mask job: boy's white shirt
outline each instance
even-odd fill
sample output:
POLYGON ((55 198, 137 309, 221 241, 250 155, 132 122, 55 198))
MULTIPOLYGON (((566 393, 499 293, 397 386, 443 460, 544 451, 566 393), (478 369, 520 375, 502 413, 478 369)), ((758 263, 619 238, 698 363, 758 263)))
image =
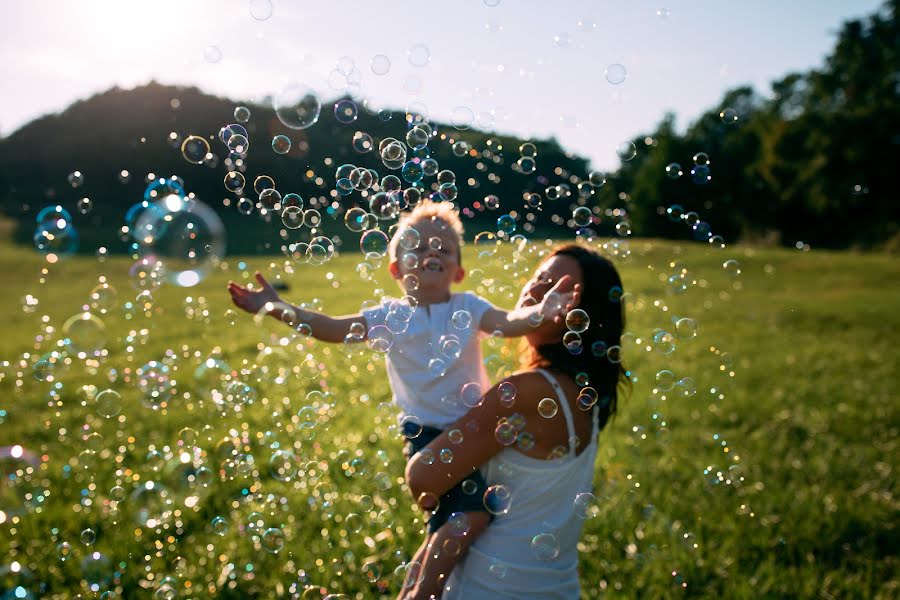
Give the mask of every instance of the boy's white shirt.
POLYGON ((485 392, 490 384, 483 364, 480 340, 486 336, 478 329, 484 312, 493 306, 488 301, 470 292, 452 293, 449 302, 415 308, 405 330, 400 333, 396 317, 387 322, 390 301, 386 300, 382 305, 362 311, 369 330, 376 326, 387 326, 393 332, 393 343, 386 357, 386 367, 394 401, 401 410, 400 419, 408 415, 417 417, 423 425, 442 429, 464 415, 470 409, 461 401, 460 390, 466 383, 477 382, 485 392), (441 353, 441 338, 448 335, 456 335, 462 347, 458 357, 451 358, 441 353), (471 323, 467 329, 459 330, 450 322, 453 314, 464 309, 471 315, 471 323), (436 376, 434 369, 428 369, 432 359, 443 359, 446 367, 442 376, 436 376))

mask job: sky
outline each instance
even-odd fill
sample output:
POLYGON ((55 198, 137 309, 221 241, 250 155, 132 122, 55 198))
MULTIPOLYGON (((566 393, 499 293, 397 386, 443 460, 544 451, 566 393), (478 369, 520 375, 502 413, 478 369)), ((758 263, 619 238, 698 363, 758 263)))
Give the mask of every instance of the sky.
POLYGON ((594 168, 611 170, 617 167, 616 145, 639 134, 652 131, 668 110, 674 113, 679 130, 717 104, 725 91, 747 83, 767 94, 772 81, 787 73, 818 67, 832 48, 842 21, 872 14, 882 3, 874 0, 753 0, 618 0, 429 0, 419 2, 344 0, 338 2, 299 0, 100 0, 85 2, 49 0, 6 4, 7 31, 0 39, 0 75, 4 84, 0 130, 5 136, 40 115, 62 110, 71 103, 116 85, 127 89, 154 79, 162 83, 190 85, 233 99, 259 101, 294 83, 315 88, 326 110, 332 110, 328 101, 347 91, 373 107, 425 110, 431 119, 529 137, 556 137, 565 149, 590 158, 594 168))

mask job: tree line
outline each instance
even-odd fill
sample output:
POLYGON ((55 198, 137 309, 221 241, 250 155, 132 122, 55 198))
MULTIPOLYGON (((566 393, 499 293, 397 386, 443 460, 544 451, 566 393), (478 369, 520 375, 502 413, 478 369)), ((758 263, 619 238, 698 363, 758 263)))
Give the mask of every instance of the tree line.
MULTIPOLYGON (((482 231, 496 232, 498 216, 514 213, 517 232, 529 237, 566 237, 576 233, 571 211, 581 204, 594 210, 591 231, 602 236, 632 235, 701 240, 717 234, 727 242, 742 240, 832 248, 900 246, 894 173, 900 161, 900 27, 900 0, 889 0, 874 15, 842 24, 834 48, 820 68, 779 78, 766 96, 747 86, 733 89, 682 133, 676 130, 674 115, 666 115, 653 131, 634 136, 634 158, 627 152, 617 172, 607 173, 605 186, 588 185, 590 166, 587 159, 565 151, 555 140, 529 140, 437 123, 426 153, 455 175, 468 238, 482 231), (525 174, 517 165, 522 143, 534 143, 536 171, 525 174), (488 194, 499 198, 499 208, 486 207, 488 194), (452 144, 461 139, 468 145, 463 154, 452 144)), ((78 102, 59 113, 38 118, 0 141, 0 209, 17 222, 16 241, 31 244, 36 214, 45 206, 58 203, 70 210, 81 238, 80 251, 91 252, 101 245, 120 253, 129 248, 118 233, 128 208, 142 200, 146 174, 183 177, 186 189, 214 208, 226 224, 230 253, 277 252, 310 236, 308 228, 286 229, 277 213, 243 215, 235 209, 237 197, 223 186, 228 150, 218 138, 220 127, 235 122, 234 107, 247 106, 252 116, 246 124, 251 145, 244 166, 245 196, 256 202, 252 184, 257 175, 270 175, 281 194, 296 193, 323 215, 320 231, 353 248, 358 237, 344 228, 343 215, 351 206, 368 206, 368 199, 355 190, 346 197, 335 193, 335 169, 347 163, 376 170, 380 177, 400 172, 387 169, 378 156, 378 143, 389 136, 403 141, 410 124, 405 111, 374 111, 357 101, 357 116, 350 124, 337 120, 330 102, 323 102, 319 123, 305 130, 286 129, 268 103, 258 104, 215 97, 196 89, 150 84, 130 90, 112 89, 78 102), (184 160, 179 143, 190 134, 207 138, 214 158, 198 166, 184 160), (372 136, 374 149, 357 153, 352 142, 357 131, 372 136), (290 152, 275 154, 270 142, 279 133, 292 139, 290 152), (66 177, 78 169, 85 183, 73 189, 66 177), (91 198, 91 211, 78 213, 78 199, 91 198)), ((436 188, 434 176, 420 184, 426 195, 436 188)))

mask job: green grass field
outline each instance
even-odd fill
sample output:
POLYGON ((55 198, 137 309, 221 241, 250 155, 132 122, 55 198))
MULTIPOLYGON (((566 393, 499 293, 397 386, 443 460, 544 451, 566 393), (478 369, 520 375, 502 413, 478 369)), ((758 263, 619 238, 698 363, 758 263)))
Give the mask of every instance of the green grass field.
MULTIPOLYGON (((0 446, 22 445, 26 454, 1 459, 6 477, 0 503, 0 598, 15 598, 17 585, 37 597, 178 597, 321 597, 375 598, 396 596, 403 575, 397 570, 421 541, 421 522, 402 483, 403 461, 383 365, 366 347, 331 346, 303 338, 270 319, 257 325, 248 314, 230 314, 225 281, 248 278, 256 268, 289 284, 285 299, 313 304, 330 313, 356 312, 361 302, 397 292, 383 265, 370 281, 357 274, 358 254, 344 254, 324 265, 293 264, 271 257, 231 258, 197 288, 160 287, 147 311, 136 303, 127 258, 74 258, 49 266, 29 248, 0 246, 2 332, 0 354, 0 446), (103 292, 94 311, 105 324, 106 357, 85 361, 70 353, 39 363, 58 346, 65 320, 83 309, 102 275, 118 293, 103 292), (172 397, 154 408, 138 387, 136 370, 154 360, 170 370, 162 389, 172 397), (253 403, 238 404, 236 381, 252 387, 253 403), (108 387, 122 396, 119 404, 94 397, 108 387)), ((631 256, 616 258, 630 297, 624 358, 637 380, 630 397, 620 399, 620 413, 602 434, 596 481, 597 511, 587 522, 581 544, 581 576, 584 598, 897 598, 898 590, 898 345, 900 341, 900 262, 891 256, 736 247, 716 251, 699 244, 630 240, 631 256), (651 342, 655 327, 673 332, 676 317, 692 317, 699 325, 695 339, 677 339, 675 352, 664 354, 651 342), (653 388, 661 368, 690 379, 667 393, 653 388), (684 268, 687 289, 679 294, 667 279, 684 268), (742 273, 732 278, 721 268, 724 259, 738 259, 742 273)), ((508 308, 539 256, 535 250, 516 256, 508 248, 480 261, 469 247, 464 258, 471 275, 463 285, 508 308)), ((513 366, 514 345, 491 339, 483 349, 492 378, 513 366)))

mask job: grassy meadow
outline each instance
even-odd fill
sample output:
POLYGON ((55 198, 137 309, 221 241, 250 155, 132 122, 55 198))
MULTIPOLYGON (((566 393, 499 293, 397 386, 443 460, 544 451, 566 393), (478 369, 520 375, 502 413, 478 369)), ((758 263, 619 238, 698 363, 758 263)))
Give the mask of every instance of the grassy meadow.
MULTIPOLYGON (((422 523, 402 483, 403 459, 382 361, 364 346, 327 345, 298 335, 282 324, 231 312, 225 282, 250 278, 256 268, 288 285, 284 298, 335 314, 356 312, 362 302, 398 292, 384 265, 359 273, 360 254, 346 253, 321 266, 287 262, 278 257, 232 257, 194 289, 163 286, 139 303, 128 257, 74 257, 50 265, 31 249, 0 245, 2 335, 0 352, 0 447, 21 446, 0 458, 5 478, 0 509, 0 598, 148 597, 299 598, 375 598, 396 596, 408 558, 421 541, 422 523), (65 321, 89 305, 104 325, 104 356, 92 359, 58 351, 65 321), (153 403, 140 389, 138 369, 154 360, 168 372, 155 383, 165 396, 153 403), (102 276, 110 286, 91 297, 102 276)), ((624 278, 628 311, 623 357, 637 382, 602 435, 596 480, 597 512, 587 520, 581 544, 581 576, 584 598, 896 598, 898 594, 898 345, 900 341, 900 262, 889 255, 740 247, 712 249, 704 245, 634 239, 610 251, 624 278), (655 328, 672 332, 679 317, 695 319, 698 335, 677 337, 674 352, 652 341, 655 328), (681 382, 668 392, 657 387, 656 373, 665 368, 681 382), (721 266, 729 258, 740 262, 740 275, 729 275, 721 266)), ((470 274, 463 286, 509 308, 545 245, 518 252, 503 246, 492 256, 478 256, 470 245, 463 258, 470 274)), ((501 340, 487 340, 483 352, 492 379, 514 366, 515 345, 501 340)))

